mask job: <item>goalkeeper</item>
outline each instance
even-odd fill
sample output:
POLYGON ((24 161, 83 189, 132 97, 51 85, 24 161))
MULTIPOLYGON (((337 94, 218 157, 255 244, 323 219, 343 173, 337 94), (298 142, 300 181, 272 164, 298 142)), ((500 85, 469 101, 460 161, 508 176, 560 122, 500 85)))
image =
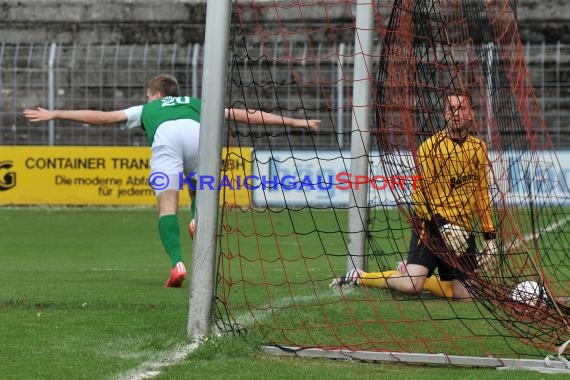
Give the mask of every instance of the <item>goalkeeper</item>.
MULTIPOLYGON (((166 187, 154 188, 158 203, 159 213, 159 233, 161 241, 172 263, 172 268, 165 287, 180 287, 187 275, 181 256, 179 220, 177 214, 179 206, 179 173, 188 174, 197 170, 199 132, 201 127, 200 123, 201 103, 199 99, 181 96, 178 81, 172 76, 163 74, 152 78, 146 85, 147 104, 122 110, 108 111, 80 110, 48 110, 41 108, 24 110, 24 115, 33 122, 40 122, 59 119, 95 125, 122 123, 124 128, 142 127, 146 134, 151 150, 151 174, 167 175, 166 187)), ((317 131, 321 120, 292 118, 257 110, 225 109, 225 119, 252 124, 263 124, 305 129, 317 131)), ((189 226, 189 231, 192 238, 195 230, 194 215, 194 201, 192 201, 192 219, 189 226)), ((194 192, 190 191, 192 200, 194 200, 194 192)))
POLYGON ((499 250, 495 237, 488 177, 491 168, 484 142, 470 134, 475 126, 470 96, 453 94, 446 97, 444 117, 446 121, 445 129, 432 136, 419 146, 417 156, 418 170, 421 178, 412 195, 414 214, 412 218, 413 228, 405 271, 394 270, 374 273, 369 273, 356 269, 332 281, 331 286, 367 286, 393 289, 408 293, 417 293, 427 290, 440 297, 468 299, 472 298, 463 284, 468 276, 490 263, 499 250), (474 231, 482 231, 485 242, 481 252, 476 251, 474 231), (440 278, 433 275, 437 267, 440 278))

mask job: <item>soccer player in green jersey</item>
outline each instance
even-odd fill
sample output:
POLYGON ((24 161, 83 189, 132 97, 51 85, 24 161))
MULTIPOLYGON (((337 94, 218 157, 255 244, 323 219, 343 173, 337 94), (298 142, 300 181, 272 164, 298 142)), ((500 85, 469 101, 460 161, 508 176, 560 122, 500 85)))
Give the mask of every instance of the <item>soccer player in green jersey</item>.
POLYGON ((446 122, 445 128, 432 136, 420 145, 417 154, 419 181, 412 194, 414 227, 412 232, 407 261, 399 270, 372 273, 356 269, 332 281, 331 286, 367 286, 392 289, 409 293, 417 293, 427 290, 436 295, 448 298, 470 299, 470 295, 463 284, 469 274, 479 270, 478 266, 489 262, 500 252, 496 240, 489 189, 489 175, 491 168, 485 143, 470 134, 475 125, 470 96, 460 94, 451 94, 446 97, 444 114, 446 122), (475 244, 475 234, 477 230, 481 231, 485 242, 482 252, 477 252, 475 244), (445 257, 455 257, 459 264, 452 265, 445 257), (439 278, 432 274, 437 267, 439 271, 439 278))
MULTIPOLYGON (((179 173, 186 175, 197 170, 201 104, 200 99, 180 95, 179 83, 173 76, 163 74, 153 78, 146 84, 146 94, 148 101, 145 105, 134 106, 123 110, 107 111, 83 110, 48 110, 41 108, 23 110, 24 115, 33 122, 40 122, 58 119, 96 125, 124 123, 123 128, 132 128, 140 126, 144 129, 148 142, 151 147, 151 175, 156 172, 169 178, 167 187, 154 190, 158 200, 159 216, 159 232, 162 243, 171 260, 172 270, 164 287, 180 287, 188 274, 181 258, 179 219, 177 215, 179 200, 179 173)), ((321 120, 292 118, 256 110, 232 109, 225 109, 225 119, 252 124, 261 124, 293 127, 317 131, 321 120)), ((195 211, 194 203, 195 195, 191 190, 192 204, 192 220, 189 227, 189 231, 192 237, 195 229, 194 215, 195 211)))

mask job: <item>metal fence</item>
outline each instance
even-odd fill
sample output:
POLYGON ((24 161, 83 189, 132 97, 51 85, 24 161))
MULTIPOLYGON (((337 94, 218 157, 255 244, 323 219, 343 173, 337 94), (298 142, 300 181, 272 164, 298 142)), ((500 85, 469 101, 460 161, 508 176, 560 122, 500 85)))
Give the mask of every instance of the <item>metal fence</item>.
POLYGON ((146 145, 142 131, 121 131, 117 128, 107 127, 79 127, 63 121, 55 121, 51 129, 46 125, 31 125, 20 113, 25 108, 41 106, 47 108, 74 109, 97 109, 108 110, 121 109, 145 102, 144 85, 148 78, 159 73, 170 73, 178 78, 184 91, 193 96, 199 96, 199 80, 201 76, 202 54, 200 45, 181 46, 169 45, 64 45, 51 43, 42 45, 2 44, 0 48, 0 145, 41 145, 45 144, 66 145, 146 145))
MULTIPOLYGON (((184 93, 197 97, 201 95, 202 57, 203 47, 198 44, 185 46, 173 45, 65 45, 52 43, 40 44, 4 44, 0 44, 0 145, 146 145, 143 133, 139 130, 124 131, 116 127, 79 126, 61 120, 39 125, 29 123, 22 115, 23 108, 36 107, 74 109, 121 109, 144 102, 144 84, 151 77, 159 73, 168 73, 177 77, 184 93)), ((310 117, 323 119, 322 129, 325 133, 315 136, 301 135, 294 137, 292 145, 299 148, 316 145, 321 148, 349 147, 350 109, 343 104, 350 95, 351 60, 345 59, 353 49, 350 45, 318 45, 309 47, 305 45, 260 47, 264 52, 252 52, 252 57, 256 54, 268 56, 278 77, 290 79, 294 75, 304 78, 314 76, 315 66, 295 65, 295 75, 291 73, 291 64, 279 64, 279 59, 272 59, 285 51, 297 57, 310 56, 323 57, 318 60, 318 83, 309 91, 304 89, 303 107, 309 110, 310 117)), ((548 128, 557 148, 570 148, 570 47, 559 43, 554 45, 525 45, 525 55, 531 77, 548 128)), ((288 100, 287 91, 281 92, 279 106, 286 114, 299 115, 298 107, 288 100)), ((267 61, 248 62, 250 72, 258 66, 260 76, 266 69, 267 61)), ((256 99, 242 99, 248 106, 259 107, 260 101, 258 93, 256 99)), ((271 109, 277 106, 266 102, 264 108, 271 109)))

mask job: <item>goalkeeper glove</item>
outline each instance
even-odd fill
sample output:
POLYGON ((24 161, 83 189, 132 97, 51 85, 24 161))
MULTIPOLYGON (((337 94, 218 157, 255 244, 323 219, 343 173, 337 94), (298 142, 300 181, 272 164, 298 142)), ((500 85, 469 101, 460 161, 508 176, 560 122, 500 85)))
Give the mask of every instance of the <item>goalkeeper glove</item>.
POLYGON ((499 247, 496 239, 490 239, 485 241, 485 247, 481 251, 478 258, 479 269, 486 269, 492 266, 499 254, 499 247))
POLYGON ((468 241, 470 236, 469 232, 459 226, 448 223, 441 226, 439 230, 441 236, 448 249, 455 253, 458 257, 459 256, 466 252, 468 247, 468 241))

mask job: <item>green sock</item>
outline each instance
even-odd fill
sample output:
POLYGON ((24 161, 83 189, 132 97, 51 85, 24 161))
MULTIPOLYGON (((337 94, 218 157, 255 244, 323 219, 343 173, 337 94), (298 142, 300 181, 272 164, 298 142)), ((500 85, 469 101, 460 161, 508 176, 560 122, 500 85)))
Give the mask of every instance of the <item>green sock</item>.
POLYGON ((165 249, 171 260, 173 268, 176 264, 176 263, 182 261, 181 255, 180 236, 180 230, 178 218, 174 213, 170 215, 164 215, 159 218, 159 232, 161 241, 165 249))

